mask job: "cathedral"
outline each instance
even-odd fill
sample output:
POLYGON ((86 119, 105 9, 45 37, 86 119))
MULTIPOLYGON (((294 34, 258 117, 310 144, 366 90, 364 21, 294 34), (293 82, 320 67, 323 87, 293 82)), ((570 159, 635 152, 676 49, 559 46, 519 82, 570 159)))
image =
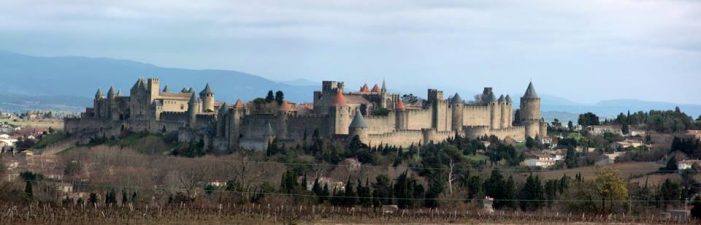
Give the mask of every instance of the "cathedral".
POLYGON ((282 143, 300 143, 314 134, 334 140, 348 140, 356 135, 364 143, 370 146, 387 145, 404 147, 442 141, 458 135, 474 138, 494 135, 501 139, 510 138, 520 142, 527 137, 536 139, 547 135, 547 125, 542 121, 540 113, 540 99, 531 82, 521 98, 519 110, 515 112, 510 95, 496 97, 491 88, 487 87, 474 101, 464 101, 458 93, 446 98, 441 90, 429 89, 425 100, 416 98, 411 102, 404 102, 398 93, 389 93, 384 82, 380 85, 375 84, 371 89, 367 84, 351 91, 345 87, 343 82, 323 81, 320 90, 314 92, 313 103, 298 104, 287 101, 266 101, 262 99, 246 102, 239 100, 232 104, 215 100, 215 92, 208 84, 198 93, 191 88, 173 92, 166 86, 161 89, 160 80, 156 78, 138 79, 131 89, 129 96, 122 96, 120 92, 110 88, 106 96, 98 88, 92 107, 85 110, 79 118, 66 118, 64 131, 89 138, 118 136, 125 131, 176 134, 180 142, 204 141, 206 149, 213 151, 225 151, 237 149, 262 150, 274 139, 282 143))

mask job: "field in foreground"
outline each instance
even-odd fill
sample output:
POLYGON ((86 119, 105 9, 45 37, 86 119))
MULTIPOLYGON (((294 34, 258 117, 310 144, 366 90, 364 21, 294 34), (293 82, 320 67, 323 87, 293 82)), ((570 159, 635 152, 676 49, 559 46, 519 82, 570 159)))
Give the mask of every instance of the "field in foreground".
POLYGON ((581 173, 581 174, 584 179, 592 179, 596 177, 596 172, 598 168, 610 168, 618 171, 623 178, 641 177, 657 171, 662 165, 652 162, 628 162, 624 163, 618 163, 609 165, 599 166, 578 167, 578 168, 558 170, 533 172, 538 175, 543 179, 559 179, 565 174, 569 176, 574 177, 577 173, 581 173))
POLYGON ((503 212, 487 213, 476 211, 468 211, 462 212, 446 210, 404 210, 391 214, 384 214, 371 209, 327 207, 289 207, 253 205, 241 205, 210 207, 200 207, 177 205, 166 207, 81 207, 77 206, 65 207, 44 205, 22 206, 5 205, 0 207, 0 224, 35 225, 50 225, 69 224, 73 225, 104 224, 168 225, 187 225, 260 224, 317 224, 321 225, 332 224, 444 224, 597 224, 685 224, 689 222, 678 222, 667 220, 663 220, 655 216, 635 217, 620 215, 594 216, 555 214, 545 212, 527 214, 516 212, 503 212))

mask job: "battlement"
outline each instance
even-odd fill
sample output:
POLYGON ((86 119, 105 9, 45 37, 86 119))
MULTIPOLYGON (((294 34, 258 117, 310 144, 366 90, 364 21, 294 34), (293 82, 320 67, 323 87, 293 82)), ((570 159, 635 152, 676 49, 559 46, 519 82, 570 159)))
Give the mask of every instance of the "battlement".
POLYGON ((301 115, 299 114, 295 114, 293 115, 289 115, 288 118, 291 119, 298 119, 321 118, 327 118, 330 116, 327 114, 305 114, 301 115))

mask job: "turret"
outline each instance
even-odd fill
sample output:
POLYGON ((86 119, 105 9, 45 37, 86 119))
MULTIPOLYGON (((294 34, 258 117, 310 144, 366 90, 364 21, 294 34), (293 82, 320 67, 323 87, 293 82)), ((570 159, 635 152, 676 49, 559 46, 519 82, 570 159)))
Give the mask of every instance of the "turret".
POLYGON ((169 91, 168 84, 167 86, 166 84, 162 91, 164 93, 170 92, 169 91))
POLYGON ((330 132, 331 130, 331 135, 344 134, 342 135, 348 134, 348 128, 350 121, 350 110, 351 110, 349 106, 347 106, 345 97, 342 92, 343 91, 338 90, 334 98, 333 103, 329 111, 331 121, 330 122, 331 127, 330 132))
POLYGON ((499 105, 497 101, 491 93, 491 87, 490 89, 490 93, 485 100, 489 102, 487 102, 490 114, 490 129, 499 129, 500 127, 500 112, 499 105))
POLYGON ((115 101, 117 94, 112 86, 108 91, 107 98, 107 99, 105 107, 106 115, 108 118, 113 119, 112 110, 113 112, 113 104, 115 101))
POLYGON ((226 137, 227 131, 226 126, 227 128, 227 122, 228 106, 225 102, 220 107, 219 111, 217 115, 217 131, 216 133, 217 137, 226 137))
POLYGON ((358 136, 361 142, 368 144, 368 134, 367 132, 368 126, 363 117, 362 114, 359 109, 357 109, 354 116, 352 121, 349 126, 349 137, 353 138, 354 136, 358 136))
POLYGON ((506 127, 512 127, 513 121, 513 109, 512 100, 510 96, 508 95, 506 95, 505 100, 506 116, 505 114, 506 122, 506 127))
POLYGON ((147 81, 148 85, 146 88, 149 94, 149 103, 154 101, 155 99, 159 98, 160 94, 160 80, 157 78, 149 78, 147 81))
POLYGON ((376 93, 380 93, 381 91, 380 87, 376 84, 375 84, 371 90, 371 92, 376 93))
POLYGON ((539 136, 540 130, 540 120, 541 116, 540 111, 540 99, 536 92, 534 87, 532 83, 529 83, 528 87, 523 97, 521 97, 520 113, 521 125, 525 126, 526 132, 527 137, 535 138, 539 136))
POLYGON ((197 97, 194 92, 193 94, 192 92, 190 99, 188 103, 188 110, 189 122, 188 120, 190 128, 195 128, 196 122, 196 118, 198 111, 198 106, 199 106, 198 102, 197 97))
POLYGON ((365 84, 360 88, 360 92, 363 93, 367 93, 369 92, 369 88, 367 84, 365 84))
POLYGON ((206 84, 206 86, 202 92, 200 92, 200 97, 202 101, 202 111, 205 112, 213 112, 214 110, 214 94, 212 90, 211 89, 209 84, 206 84))
POLYGON ((464 102, 463 100, 458 93, 455 93, 455 94, 451 100, 452 114, 452 125, 451 123, 452 130, 460 130, 463 126, 464 121, 463 118, 464 106, 464 102))
POLYGON ((239 98, 234 104, 232 109, 228 115, 228 127, 227 127, 230 149, 234 147, 234 146, 238 146, 239 140, 241 136, 241 126, 242 118, 245 114, 245 105, 239 98))
POLYGON ((136 81, 136 82, 132 87, 130 90, 131 96, 137 95, 139 93, 143 91, 145 91, 145 84, 143 78, 141 78, 136 81))
POLYGON ((103 117, 103 104, 104 96, 101 90, 102 89, 98 89, 95 95, 95 97, 93 103, 93 108, 95 115, 95 117, 99 118, 103 117))
POLYGON ((504 96, 505 95, 500 95, 499 99, 498 100, 499 120, 499 128, 505 128, 509 127, 508 122, 508 105, 504 96))
POLYGON ((104 97, 103 93, 102 93, 101 89, 98 89, 95 95, 95 100, 103 99, 104 97))
POLYGON ((396 112, 395 119, 396 117, 395 128, 397 130, 406 130, 408 125, 408 118, 406 110, 406 106, 402 100, 398 98, 396 101, 395 106, 395 114, 396 112))
POLYGON ((116 95, 116 93, 113 87, 109 87, 111 88, 108 91, 108 95, 107 93, 108 99, 112 100, 115 99, 116 95))

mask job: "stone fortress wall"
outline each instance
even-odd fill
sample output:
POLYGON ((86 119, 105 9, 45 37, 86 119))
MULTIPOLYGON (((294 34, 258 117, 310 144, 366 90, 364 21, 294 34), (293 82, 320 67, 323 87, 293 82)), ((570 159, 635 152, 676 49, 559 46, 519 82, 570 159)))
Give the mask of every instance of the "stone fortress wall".
POLYGON ((66 132, 81 133, 114 137, 124 131, 161 133, 178 132, 180 141, 206 140, 208 148, 220 150, 243 148, 261 149, 274 138, 285 142, 300 142, 305 136, 309 139, 316 130, 322 138, 344 138, 349 139, 356 135, 365 143, 371 146, 382 145, 406 146, 434 142, 439 142, 452 137, 456 134, 475 138, 493 134, 500 138, 510 138, 520 141, 528 137, 534 138, 546 135, 546 124, 540 121, 540 100, 531 83, 521 101, 521 121, 514 121, 512 100, 509 96, 496 98, 491 88, 485 88, 479 100, 467 103, 457 94, 445 99, 441 90, 429 89, 426 100, 411 105, 405 104, 397 94, 389 94, 383 81, 382 87, 376 85, 371 89, 366 85, 356 92, 345 92, 344 82, 322 81, 322 90, 314 92, 313 108, 294 107, 288 102, 268 104, 264 106, 238 101, 231 106, 215 101, 213 92, 208 84, 198 95, 192 88, 172 93, 167 86, 161 90, 159 79, 139 79, 130 90, 130 96, 120 96, 120 92, 111 88, 105 97, 100 90, 96 93, 93 107, 86 110, 79 119, 66 119, 66 132), (269 105, 277 107, 263 112, 256 110, 269 105))

